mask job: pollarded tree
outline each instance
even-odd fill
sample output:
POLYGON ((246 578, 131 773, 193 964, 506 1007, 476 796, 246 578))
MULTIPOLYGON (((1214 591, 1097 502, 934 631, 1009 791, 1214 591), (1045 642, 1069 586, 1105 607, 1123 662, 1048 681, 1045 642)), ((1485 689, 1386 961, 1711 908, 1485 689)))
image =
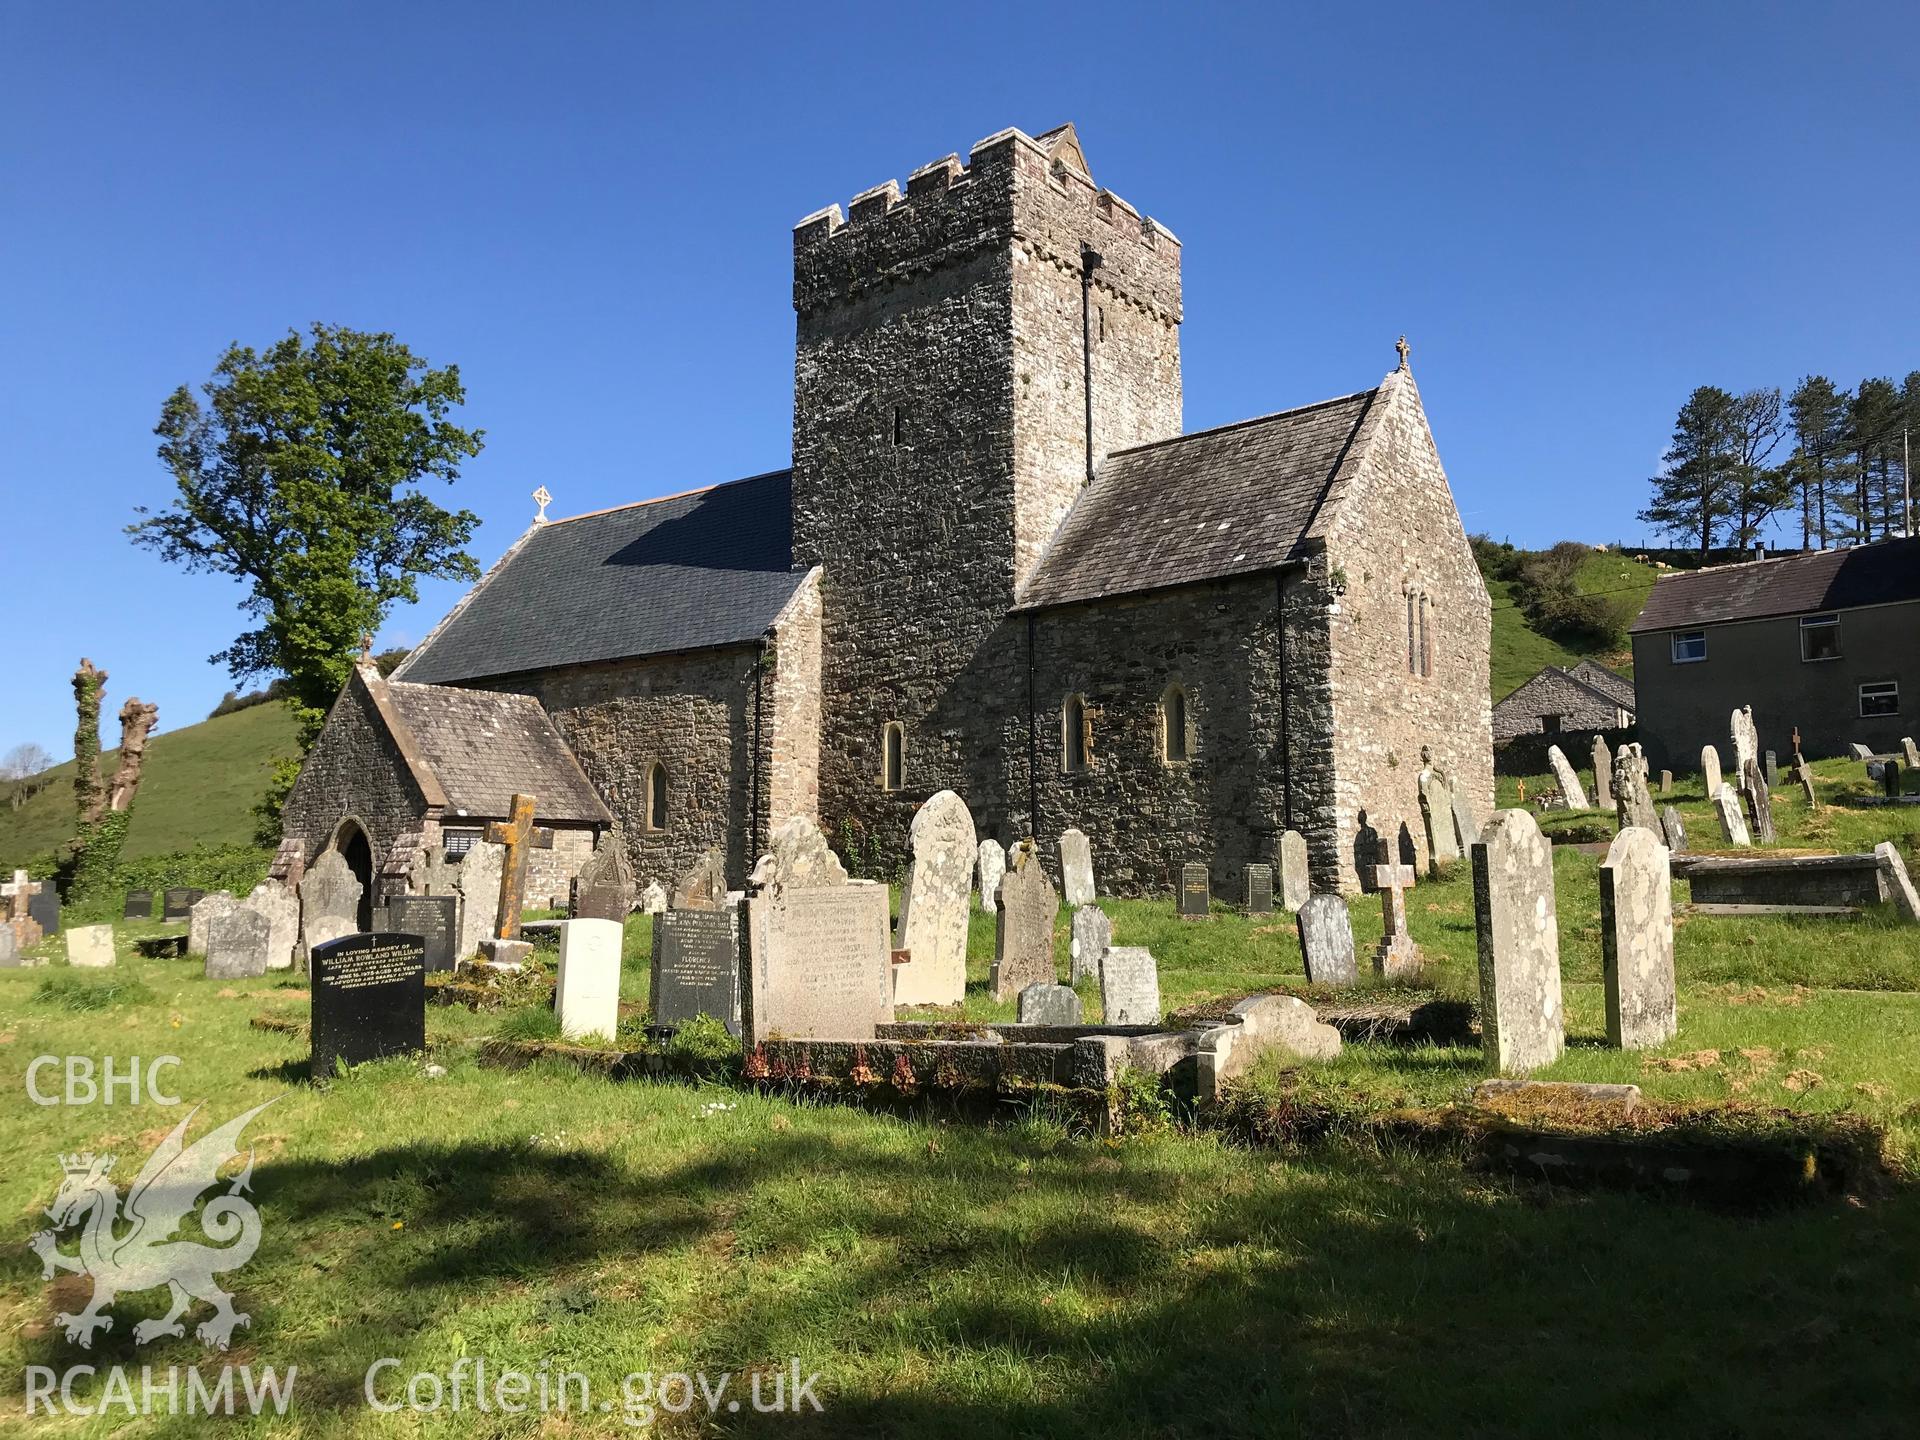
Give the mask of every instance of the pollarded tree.
POLYGON ((1737 411, 1741 401, 1719 387, 1697 387, 1678 413, 1670 446, 1663 456, 1663 471, 1651 479, 1653 499, 1638 517, 1662 532, 1697 539, 1702 562, 1706 561, 1723 521, 1735 512, 1734 470, 1737 411))
POLYGON ((460 428, 448 416, 466 400, 457 367, 434 369, 392 336, 316 324, 305 338, 295 331, 263 352, 236 344, 227 349, 198 398, 184 385, 166 400, 157 428, 159 455, 178 489, 169 507, 128 527, 133 540, 191 571, 229 574, 249 587, 242 607, 259 622, 212 659, 226 664, 236 680, 276 670, 289 678, 304 745, 310 742, 353 662, 361 636, 376 631, 393 602, 416 599, 419 576, 472 580, 479 570, 464 548, 478 522, 472 512, 445 510, 421 489, 428 480, 455 481, 462 461, 480 453, 484 432, 460 428))

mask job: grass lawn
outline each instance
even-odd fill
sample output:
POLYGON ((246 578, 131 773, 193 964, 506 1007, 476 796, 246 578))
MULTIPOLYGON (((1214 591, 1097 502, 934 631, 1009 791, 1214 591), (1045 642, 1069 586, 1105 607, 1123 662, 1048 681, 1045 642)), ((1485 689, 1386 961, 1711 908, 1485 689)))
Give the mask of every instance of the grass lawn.
MULTIPOLYGON (((1486 581, 1493 606, 1490 685, 1493 701, 1501 700, 1548 665, 1569 668, 1590 657, 1626 676, 1632 677, 1631 649, 1593 650, 1571 648, 1532 629, 1515 603, 1509 582, 1490 579, 1486 581)), ((1598 551, 1585 558, 1576 574, 1576 587, 1584 593, 1605 593, 1631 616, 1638 613, 1657 573, 1653 567, 1616 553, 1598 551)))
MULTIPOLYGON (((997 1126, 909 1119, 714 1085, 602 1081, 550 1062, 513 1072, 479 1066, 472 1043, 529 1021, 433 1006, 427 1019, 438 1079, 418 1059, 380 1063, 318 1089, 305 1080, 303 1040, 248 1025, 261 1012, 303 1013, 299 979, 209 983, 192 961, 138 959, 128 947, 110 976, 52 968, 0 971, 0 1081, 17 1099, 0 1113, 0 1200, 15 1229, 0 1275, 0 1367, 221 1363, 191 1338, 135 1347, 132 1323, 163 1308, 163 1292, 128 1295, 91 1353, 63 1341, 51 1313, 85 1303, 82 1281, 45 1282, 25 1244, 59 1183, 59 1152, 113 1151, 122 1187, 183 1111, 151 1104, 41 1108, 25 1102, 24 1073, 34 1055, 180 1055, 174 1092, 206 1107, 193 1132, 280 1095, 248 1132, 264 1232, 258 1256, 231 1280, 251 1322, 226 1361, 300 1367, 292 1408, 274 1435, 628 1435, 620 1385, 630 1371, 733 1373, 731 1396, 797 1357, 824 1409, 794 1417, 726 1411, 657 1417, 661 1434, 1132 1436, 1506 1434, 1906 1435, 1920 1395, 1905 1343, 1920 1317, 1920 1192, 1908 1187, 1763 1212, 1509 1180, 1383 1140, 1344 1138, 1277 1150, 1173 1128, 1113 1140, 1080 1133, 1043 1107, 1011 1105, 997 1126), (559 1415, 373 1413, 362 1394, 367 1366, 391 1355, 403 1376, 478 1355, 493 1368, 583 1372, 593 1408, 559 1415)), ((1920 1106, 1920 931, 1878 913, 1850 920, 1687 920, 1678 930, 1681 1034, 1654 1053, 1603 1049, 1595 858, 1564 848, 1555 856, 1571 1047, 1548 1077, 1637 1081, 1653 1099, 1860 1113, 1886 1125, 1896 1157, 1911 1156, 1920 1106)), ((1109 902, 1118 941, 1154 947, 1168 1009, 1305 980, 1289 917, 1178 922, 1168 902, 1109 902)), ((1484 1074, 1477 1047, 1354 1045, 1334 1064, 1255 1078, 1371 1105, 1445 1103, 1484 1074)), ((1475 994, 1471 888, 1463 870, 1411 893, 1408 914, 1438 995, 1475 994)), ((1806 813, 1786 794, 1776 803, 1784 841, 1897 830, 1912 864, 1920 819, 1873 811, 1806 813)), ((201 1435, 205 1422, 186 1418, 34 1421, 50 1433, 201 1435)), ((1006 1015, 983 994, 993 927, 981 916, 973 933, 969 1014, 1006 1015)), ((629 926, 625 997, 645 993, 644 928, 629 926)), ((1377 903, 1353 906, 1361 946, 1379 937, 1377 903)), ((1678 800, 1697 836, 1711 824, 1696 788, 1678 800)))

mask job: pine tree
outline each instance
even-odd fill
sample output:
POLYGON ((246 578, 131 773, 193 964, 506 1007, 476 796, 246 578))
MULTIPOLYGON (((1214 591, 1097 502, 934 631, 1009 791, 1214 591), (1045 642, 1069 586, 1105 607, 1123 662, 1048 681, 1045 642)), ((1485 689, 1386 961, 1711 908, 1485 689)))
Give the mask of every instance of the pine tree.
POLYGON ((1876 517, 1882 537, 1893 533, 1898 526, 1898 485, 1893 462, 1900 446, 1903 413, 1902 396, 1891 380, 1884 378, 1863 379, 1853 398, 1849 415, 1849 447, 1852 453, 1854 476, 1853 494, 1847 508, 1855 522, 1854 538, 1863 544, 1874 539, 1876 517))
POLYGON ((1734 508, 1734 441, 1738 400, 1722 388, 1706 386, 1697 388, 1678 412, 1670 446, 1663 456, 1663 471, 1650 479, 1654 497, 1638 518, 1665 533, 1697 539, 1703 564, 1710 556, 1714 538, 1734 508))
POLYGON ((1825 548, 1830 538, 1827 513, 1828 497, 1838 479, 1838 467, 1848 440, 1849 394, 1836 388, 1826 376, 1804 376, 1787 402, 1796 447, 1788 465, 1801 492, 1803 516, 1803 543, 1811 547, 1816 534, 1820 548, 1825 548))

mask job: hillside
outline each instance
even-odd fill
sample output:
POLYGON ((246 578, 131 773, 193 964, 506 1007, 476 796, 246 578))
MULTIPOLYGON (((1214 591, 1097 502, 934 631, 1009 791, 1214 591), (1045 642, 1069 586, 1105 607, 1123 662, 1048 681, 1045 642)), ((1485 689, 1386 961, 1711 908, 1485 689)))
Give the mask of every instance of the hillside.
MULTIPOLYGON (((187 850, 197 845, 250 844, 254 826, 252 807, 265 789, 275 756, 291 752, 294 741, 293 719, 281 704, 269 703, 155 735, 149 746, 146 769, 123 856, 128 859, 187 850)), ((17 811, 0 801, 0 869, 52 850, 70 838, 74 828, 73 763, 69 761, 55 767, 48 782, 17 811)), ((119 755, 116 749, 103 758, 103 772, 111 779, 119 755)))
MULTIPOLYGON (((1632 677, 1632 653, 1625 643, 1602 645, 1571 644, 1542 634, 1531 625, 1517 603, 1514 583, 1488 574, 1485 579, 1493 602, 1491 676, 1492 699, 1499 701, 1548 665, 1570 667, 1589 657, 1621 674, 1632 677)), ((1619 604, 1629 620, 1640 610, 1658 572, 1653 566, 1613 552, 1594 552, 1582 561, 1574 577, 1576 589, 1583 595, 1603 595, 1619 604)))

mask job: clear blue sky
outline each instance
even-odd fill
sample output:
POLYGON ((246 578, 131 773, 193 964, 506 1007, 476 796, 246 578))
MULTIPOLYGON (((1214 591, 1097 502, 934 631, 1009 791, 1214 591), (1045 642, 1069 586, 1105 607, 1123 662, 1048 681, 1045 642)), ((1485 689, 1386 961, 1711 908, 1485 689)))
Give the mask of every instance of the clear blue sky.
MULTIPOLYGON (((1197 429, 1372 385, 1403 330, 1467 526, 1523 542, 1641 540, 1635 514, 1679 404, 1694 385, 1786 385, 1817 369, 1844 383, 1920 365, 1918 7, 1887 5, 1375 5, 1217 10, 1171 5, 953 6, 107 5, 10 1, 0 23, 0 491, 4 491, 0 750, 25 740, 71 754, 71 673, 83 653, 110 671, 109 714, 131 693, 159 702, 162 732, 200 720, 233 682, 205 659, 241 629, 234 583, 172 571, 122 537, 135 505, 168 498, 150 429, 173 386, 203 380, 228 341, 262 344, 315 320, 394 332, 435 363, 458 363, 489 445, 449 495, 484 517, 475 552, 489 564, 531 518, 530 491, 544 482, 560 516, 778 467, 790 458, 790 227, 801 215, 999 131, 1076 122, 1096 178, 1184 240, 1186 425, 1197 429)), ((427 585, 421 605, 388 620, 381 645, 415 642, 455 598, 455 586, 427 585)))

